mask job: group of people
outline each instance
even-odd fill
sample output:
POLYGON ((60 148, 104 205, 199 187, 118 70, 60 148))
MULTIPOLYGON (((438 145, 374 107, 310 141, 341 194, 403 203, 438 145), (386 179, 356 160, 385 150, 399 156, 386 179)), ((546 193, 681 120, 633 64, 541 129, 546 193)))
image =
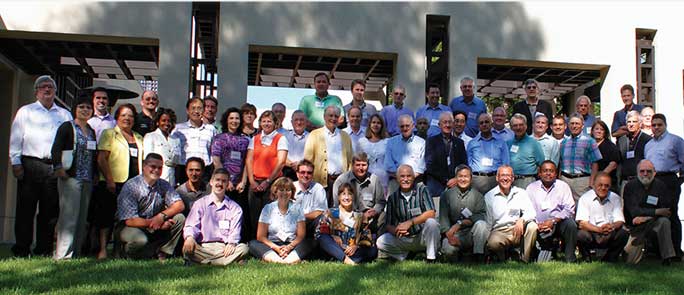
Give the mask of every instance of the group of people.
POLYGON ((402 260, 421 252, 430 263, 442 256, 458 259, 468 252, 474 261, 503 260, 513 256, 523 261, 546 261, 561 254, 566 261, 576 261, 576 247, 583 258, 616 261, 621 253, 629 263, 639 263, 647 246, 656 245, 664 264, 681 260, 681 226, 677 212, 684 161, 684 140, 667 132, 666 116, 633 103, 634 89, 628 84, 620 89, 625 108, 616 111, 611 128, 591 114, 591 100, 585 96, 578 97, 575 112, 568 116, 556 115, 549 103, 539 98, 539 83, 533 79, 523 82, 527 97, 514 105, 509 128, 507 111, 500 107, 489 113, 483 101, 474 95, 474 79, 461 79, 462 96, 454 98, 448 106, 441 104, 439 85, 427 85, 427 103, 415 113, 403 104, 407 90, 399 85, 392 90, 392 103, 379 110, 364 101, 365 82, 355 79, 351 85, 353 100, 346 105, 327 91, 331 81, 325 72, 314 76, 315 94, 303 97, 297 110, 291 115, 292 131, 283 128, 287 106, 277 103, 256 118, 256 108, 250 104, 227 108, 217 120, 218 100, 212 96, 188 99, 186 106, 188 121, 179 124, 174 110, 159 107, 159 98, 153 90, 142 93, 140 114, 132 104, 122 104, 110 115, 107 89, 95 88, 91 96, 77 98, 70 113, 54 103, 56 82, 47 75, 35 80, 36 102, 19 108, 11 128, 10 159, 19 183, 13 252, 16 256, 53 255, 55 259, 69 259, 94 250, 96 257, 156 257, 162 260, 171 255, 183 255, 187 262, 223 265, 242 260, 249 254, 268 262, 292 264, 308 257, 329 257, 351 265, 379 258, 402 260), (36 246, 31 252, 33 221, 37 206, 36 246), (106 248, 113 236, 113 254, 106 248), (56 250, 52 251, 54 231, 57 237, 56 250), (83 247, 86 240, 98 246, 83 247))

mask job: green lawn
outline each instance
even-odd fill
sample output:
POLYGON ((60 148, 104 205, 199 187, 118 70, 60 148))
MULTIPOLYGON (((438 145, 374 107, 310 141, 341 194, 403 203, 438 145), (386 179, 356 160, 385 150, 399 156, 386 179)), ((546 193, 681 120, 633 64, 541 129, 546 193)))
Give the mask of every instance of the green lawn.
POLYGON ((191 293, 214 294, 307 294, 335 293, 344 294, 546 294, 613 294, 636 293, 661 294, 684 294, 684 264, 666 268, 653 261, 635 267, 622 264, 613 265, 598 263, 569 264, 557 262, 527 265, 514 262, 491 265, 426 264, 421 261, 408 261, 399 263, 379 262, 357 266, 350 266, 329 262, 310 262, 293 266, 271 265, 252 259, 247 264, 224 267, 211 267, 201 266, 185 267, 180 259, 173 259, 162 265, 156 261, 111 260, 102 263, 91 259, 56 262, 46 258, 0 260, 0 294, 56 293, 61 294, 117 293, 138 294, 186 294, 191 293))

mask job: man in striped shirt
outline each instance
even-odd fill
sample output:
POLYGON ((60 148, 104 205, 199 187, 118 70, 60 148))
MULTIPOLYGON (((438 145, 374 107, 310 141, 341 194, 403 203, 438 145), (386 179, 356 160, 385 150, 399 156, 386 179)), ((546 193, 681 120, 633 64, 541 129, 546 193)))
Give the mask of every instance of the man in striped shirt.
POLYGON ((421 183, 415 183, 415 173, 410 165, 401 165, 397 170, 397 178, 400 188, 389 196, 386 211, 386 232, 376 242, 379 252, 379 258, 392 258, 398 260, 404 260, 410 252, 425 251, 427 262, 434 262, 440 245, 440 233, 439 224, 435 218, 435 210, 434 205, 426 186, 421 183))

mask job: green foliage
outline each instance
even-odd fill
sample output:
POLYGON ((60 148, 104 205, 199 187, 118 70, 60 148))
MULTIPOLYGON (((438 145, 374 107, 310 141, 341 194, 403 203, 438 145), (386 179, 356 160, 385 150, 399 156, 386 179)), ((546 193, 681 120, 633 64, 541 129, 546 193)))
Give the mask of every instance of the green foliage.
POLYGON ((0 294, 25 294, 40 293, 63 294, 91 294, 95 293, 130 294, 336 294, 591 294, 604 293, 615 294, 634 293, 681 294, 681 282, 684 275, 684 269, 679 266, 664 268, 654 261, 647 261, 638 266, 596 263, 570 264, 558 262, 539 264, 524 264, 512 262, 492 265, 446 264, 426 264, 421 261, 410 261, 395 263, 382 261, 356 266, 347 266, 340 263, 315 261, 292 266, 266 264, 253 259, 244 265, 233 265, 226 267, 214 267, 202 266, 184 267, 180 259, 171 259, 163 265, 156 261, 112 260, 101 262, 91 259, 80 259, 56 262, 48 258, 8 259, 0 261, 0 294))
POLYGON ((513 105, 516 103, 523 100, 522 98, 510 98, 496 97, 486 96, 481 98, 484 100, 488 113, 491 113, 496 107, 503 106, 506 110, 508 117, 512 117, 513 105))

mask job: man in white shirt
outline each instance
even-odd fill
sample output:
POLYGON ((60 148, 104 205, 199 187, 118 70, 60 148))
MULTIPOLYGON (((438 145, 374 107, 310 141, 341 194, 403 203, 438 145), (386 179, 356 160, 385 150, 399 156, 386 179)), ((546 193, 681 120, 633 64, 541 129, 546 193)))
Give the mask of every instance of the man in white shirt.
POLYGON ((535 223, 536 213, 534 208, 525 190, 518 187, 512 186, 514 175, 512 167, 508 165, 503 165, 498 168, 496 178, 498 186, 486 193, 485 198, 487 222, 491 228, 491 232, 487 244, 488 249, 496 254, 501 262, 505 259, 505 251, 511 247, 522 246, 521 260, 524 262, 529 262, 531 253, 536 241, 537 233, 537 224, 535 223))
POLYGON ((96 139, 99 141, 102 132, 107 129, 114 128, 116 125, 116 121, 112 115, 108 111, 109 103, 108 94, 105 88, 98 87, 92 90, 92 97, 94 109, 94 113, 92 117, 88 120, 88 123, 93 129, 96 133, 96 139))
POLYGON ((36 246, 32 253, 36 255, 51 255, 53 250, 54 230, 57 221, 59 209, 58 201, 57 180, 52 171, 51 149, 58 127, 64 122, 73 120, 69 111, 57 105, 54 101, 56 94, 56 82, 49 76, 45 75, 37 78, 34 84, 36 102, 21 107, 17 112, 11 127, 10 136, 9 156, 13 174, 18 181, 15 227, 16 244, 11 248, 14 255, 20 257, 26 257, 30 255, 34 232, 34 217, 38 208, 36 231, 36 246))
POLYGON ((578 202, 577 207, 576 220, 579 225, 577 240, 580 251, 584 260, 590 261, 590 250, 593 248, 606 248, 607 252, 601 260, 608 262, 616 262, 628 239, 628 235, 623 228, 624 221, 625 222, 621 197, 609 190, 611 186, 611 178, 609 174, 601 171, 597 173, 594 183, 594 188, 582 195, 578 202))
POLYGON ((314 181, 313 180, 313 175, 314 167, 313 163, 307 160, 303 160, 298 163, 296 170, 298 181, 293 183, 296 189, 294 197, 295 203, 299 205, 305 218, 307 227, 307 238, 313 239, 313 235, 317 225, 318 218, 327 208, 327 201, 325 188, 320 184, 314 181))
POLYGON ((291 122, 293 129, 287 131, 285 135, 287 139, 289 148, 288 154, 285 165, 283 169, 283 174, 296 182, 297 178, 295 171, 298 163, 304 158, 304 148, 309 135, 309 133, 306 129, 308 119, 302 110, 295 110, 292 115, 291 122))
POLYGON ((352 152, 355 153, 359 151, 358 147, 358 143, 361 138, 365 136, 366 128, 361 125, 362 117, 363 116, 361 108, 357 106, 351 106, 349 110, 346 112, 348 117, 347 120, 349 125, 343 130, 348 133, 351 139, 352 143, 352 152))
MULTIPOLYGON (((211 124, 205 124, 202 120, 202 115, 204 111, 204 103, 202 99, 198 98, 194 98, 187 101, 186 106, 188 118, 188 122, 178 123, 171 135, 180 140, 180 156, 176 168, 177 183, 183 183, 187 180, 185 173, 185 164, 188 158, 195 157, 201 158, 206 163, 212 163, 210 155, 212 141, 216 133, 215 127, 211 124)), ((206 165, 202 178, 205 183, 209 183, 213 169, 213 165, 206 165)))

